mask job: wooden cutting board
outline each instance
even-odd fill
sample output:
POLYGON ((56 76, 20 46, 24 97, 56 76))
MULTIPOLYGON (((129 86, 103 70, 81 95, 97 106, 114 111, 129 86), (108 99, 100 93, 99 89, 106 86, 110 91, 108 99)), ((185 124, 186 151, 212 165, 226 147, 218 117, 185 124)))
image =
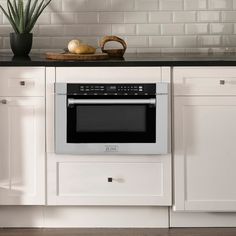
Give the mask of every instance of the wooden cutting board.
POLYGON ((87 54, 81 54, 63 53, 53 53, 49 52, 45 54, 47 59, 56 60, 77 60, 82 61, 97 60, 101 60, 108 59, 109 57, 107 53, 103 53, 87 54))

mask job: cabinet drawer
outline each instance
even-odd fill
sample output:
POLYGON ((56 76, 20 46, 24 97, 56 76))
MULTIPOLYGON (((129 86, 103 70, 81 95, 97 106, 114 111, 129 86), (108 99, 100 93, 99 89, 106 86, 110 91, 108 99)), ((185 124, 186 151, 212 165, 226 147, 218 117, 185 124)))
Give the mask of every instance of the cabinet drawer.
POLYGON ((163 187, 162 178, 162 163, 119 163, 115 164, 105 163, 101 164, 97 163, 92 164, 80 163, 60 163, 58 171, 59 177, 59 195, 66 195, 114 195, 161 195, 163 187))
POLYGON ((0 70, 1 70, 0 89, 0 96, 44 96, 45 92, 45 69, 41 67, 37 68, 23 67, 1 67, 0 70))
MULTIPOLYGON (((55 182, 49 182, 49 196, 48 201, 49 205, 168 205, 171 203, 169 191, 170 186, 169 169, 169 157, 165 161, 146 163, 106 163, 66 162, 57 162, 54 174, 56 178, 55 182)), ((48 178, 52 180, 50 175, 48 178)))
POLYGON ((236 95, 236 67, 179 67, 174 69, 173 73, 174 91, 174 96, 185 95, 221 95, 225 96, 236 95))
POLYGON ((127 81, 131 83, 154 83, 162 81, 162 76, 168 78, 170 77, 170 69, 167 67, 108 67, 77 67, 79 68, 73 67, 62 67, 60 68, 56 68, 56 72, 57 76, 56 78, 56 82, 63 83, 97 83, 99 80, 99 83, 127 83, 127 81))

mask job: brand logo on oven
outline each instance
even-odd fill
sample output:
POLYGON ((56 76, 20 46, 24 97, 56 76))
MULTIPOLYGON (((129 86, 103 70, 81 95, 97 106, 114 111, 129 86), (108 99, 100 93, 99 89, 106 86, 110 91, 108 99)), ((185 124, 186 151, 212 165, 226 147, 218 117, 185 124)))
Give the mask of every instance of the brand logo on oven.
POLYGON ((106 145, 105 148, 105 152, 118 152, 119 150, 119 146, 115 145, 106 145))

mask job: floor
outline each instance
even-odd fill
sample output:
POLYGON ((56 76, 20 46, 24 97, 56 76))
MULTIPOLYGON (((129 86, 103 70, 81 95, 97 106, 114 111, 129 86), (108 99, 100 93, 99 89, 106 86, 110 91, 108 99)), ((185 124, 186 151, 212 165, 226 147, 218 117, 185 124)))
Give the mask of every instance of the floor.
POLYGON ((179 228, 177 229, 0 229, 0 236, 236 236, 236 228, 179 228))

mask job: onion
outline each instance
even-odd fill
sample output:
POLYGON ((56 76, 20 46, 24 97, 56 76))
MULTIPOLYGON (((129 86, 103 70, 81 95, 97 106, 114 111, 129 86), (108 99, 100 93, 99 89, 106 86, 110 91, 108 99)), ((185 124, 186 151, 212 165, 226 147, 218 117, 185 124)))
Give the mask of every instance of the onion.
POLYGON ((68 45, 68 49, 70 53, 75 53, 77 48, 80 46, 81 42, 78 40, 71 40, 68 45))

